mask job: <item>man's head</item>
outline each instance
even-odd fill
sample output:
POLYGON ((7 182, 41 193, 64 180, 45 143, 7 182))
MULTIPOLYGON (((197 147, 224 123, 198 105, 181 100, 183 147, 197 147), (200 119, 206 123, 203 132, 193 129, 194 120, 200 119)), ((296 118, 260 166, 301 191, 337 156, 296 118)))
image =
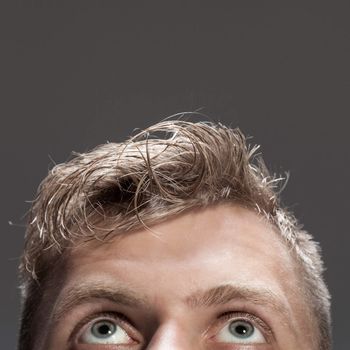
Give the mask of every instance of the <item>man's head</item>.
POLYGON ((55 167, 41 185, 30 215, 23 258, 20 266, 24 305, 19 350, 46 349, 108 350, 121 349, 180 349, 330 349, 330 324, 329 295, 322 278, 323 266, 317 245, 307 233, 298 226, 294 216, 281 207, 278 196, 279 180, 269 176, 260 157, 255 154, 256 148, 249 149, 241 132, 218 124, 169 121, 155 125, 123 143, 109 143, 55 167))

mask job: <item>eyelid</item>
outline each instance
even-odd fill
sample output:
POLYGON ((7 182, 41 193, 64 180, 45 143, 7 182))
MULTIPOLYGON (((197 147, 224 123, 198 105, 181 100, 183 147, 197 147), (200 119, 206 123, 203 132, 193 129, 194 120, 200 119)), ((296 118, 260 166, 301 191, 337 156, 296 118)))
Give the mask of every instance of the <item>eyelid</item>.
POLYGON ((269 344, 274 337, 274 335, 272 329, 259 317, 250 313, 239 311, 228 311, 218 317, 219 321, 219 325, 215 328, 217 329, 215 330, 220 329, 225 325, 230 322, 241 320, 247 321, 251 323, 252 325, 257 327, 263 334, 267 342, 269 344))
POLYGON ((96 322, 100 319, 107 319, 115 321, 126 333, 132 340, 139 341, 140 336, 137 336, 134 328, 132 324, 126 316, 120 313, 116 312, 111 312, 100 312, 89 315, 81 320, 74 328, 69 338, 69 342, 76 342, 80 337, 80 333, 82 333, 84 328, 86 328, 92 321, 96 322))

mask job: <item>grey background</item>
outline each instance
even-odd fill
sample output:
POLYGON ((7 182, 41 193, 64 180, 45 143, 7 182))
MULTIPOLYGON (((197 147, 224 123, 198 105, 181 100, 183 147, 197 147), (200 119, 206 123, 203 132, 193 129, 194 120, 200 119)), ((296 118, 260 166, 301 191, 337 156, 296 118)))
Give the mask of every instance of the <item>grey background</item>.
POLYGON ((143 128, 171 114, 200 108, 213 119, 239 127, 247 134, 255 137, 250 142, 260 144, 267 163, 272 171, 279 173, 289 170, 291 175, 289 183, 283 194, 284 201, 321 243, 327 268, 326 279, 333 296, 333 309, 335 350, 348 350, 349 298, 350 293, 348 248, 349 148, 348 131, 350 74, 349 1, 254 1, 158 1, 12 1, 1 3, 0 20, 1 32, 1 221, 1 289, 0 336, 3 349, 14 349, 19 315, 19 299, 17 290, 16 268, 22 247, 24 215, 40 181, 55 162, 65 162, 72 150, 84 151, 106 141, 121 141, 136 128, 143 128))

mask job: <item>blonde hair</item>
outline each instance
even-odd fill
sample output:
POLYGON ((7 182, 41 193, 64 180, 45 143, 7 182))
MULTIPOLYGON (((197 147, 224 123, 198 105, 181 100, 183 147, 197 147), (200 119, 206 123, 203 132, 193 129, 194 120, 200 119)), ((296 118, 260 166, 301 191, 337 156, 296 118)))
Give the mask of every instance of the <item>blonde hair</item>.
POLYGON ((83 154, 78 154, 70 161, 55 166, 39 187, 37 196, 31 208, 26 234, 24 252, 20 266, 23 301, 22 325, 20 339, 20 349, 29 349, 32 341, 30 329, 35 307, 42 295, 41 283, 47 279, 59 257, 80 242, 92 239, 107 240, 121 234, 165 220, 186 210, 226 202, 238 203, 263 215, 277 227, 282 237, 295 256, 303 271, 302 279, 306 287, 306 293, 311 303, 311 307, 318 324, 319 349, 329 350, 331 346, 330 303, 329 293, 322 277, 323 266, 318 245, 307 232, 301 229, 293 215, 282 208, 279 199, 279 193, 283 180, 269 175, 260 155, 256 153, 257 147, 248 148, 244 135, 237 129, 233 129, 218 123, 178 121, 163 121, 141 132, 124 143, 107 143, 83 154))

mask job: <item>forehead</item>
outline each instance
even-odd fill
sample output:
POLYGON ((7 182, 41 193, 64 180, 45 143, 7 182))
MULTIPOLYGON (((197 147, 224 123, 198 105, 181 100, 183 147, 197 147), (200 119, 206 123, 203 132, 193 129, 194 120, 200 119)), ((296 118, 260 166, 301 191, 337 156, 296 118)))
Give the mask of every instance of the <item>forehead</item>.
MULTIPOLYGON (((193 210, 152 227, 128 234, 123 234, 113 241, 104 243, 93 241, 75 248, 66 261, 66 274, 57 302, 58 306, 76 288, 84 294, 84 290, 103 289, 108 294, 123 290, 136 301, 131 303, 136 308, 146 309, 161 318, 171 317, 175 314, 192 314, 189 305, 198 304, 192 297, 202 291, 208 291, 219 286, 230 286, 234 288, 233 299, 237 299, 236 307, 250 307, 254 304, 266 304, 266 317, 276 322, 288 319, 288 323, 296 333, 306 330, 312 335, 312 329, 307 304, 300 286, 298 267, 277 230, 263 217, 250 210, 234 205, 219 205, 203 209, 193 210), (282 311, 283 317, 277 318, 273 310, 282 311)), ((72 298, 81 297, 73 292, 72 298)))
MULTIPOLYGON (((66 313, 87 300, 98 298, 124 304, 125 308, 142 319, 152 318, 162 320, 197 320, 204 323, 209 312, 223 314, 229 308, 250 311, 258 310, 266 320, 279 330, 285 329, 297 339, 303 334, 312 334, 312 327, 298 278, 298 268, 276 229, 263 218, 254 212, 235 205, 219 205, 203 209, 190 211, 177 217, 154 226, 128 234, 122 234, 113 241, 105 243, 94 241, 75 247, 65 261, 64 278, 57 291, 57 297, 54 303, 53 319, 58 320, 66 313)), ((287 336, 283 344, 289 341, 287 336)))
POLYGON ((75 274, 73 279, 86 277, 98 273, 99 278, 105 279, 112 278, 124 279, 131 284, 142 285, 149 291, 154 285, 149 281, 158 280, 160 275, 164 281, 164 287, 174 290, 173 286, 174 282, 189 283, 210 287, 210 283, 226 282, 274 285, 276 289, 289 288, 283 285, 283 276, 287 273, 294 275, 294 262, 276 230, 262 217, 253 212, 240 206, 226 205, 220 205, 203 209, 193 210, 177 217, 154 226, 150 230, 145 229, 129 234, 121 235, 112 242, 105 243, 93 242, 80 246, 73 250, 68 262, 70 271, 75 274))

